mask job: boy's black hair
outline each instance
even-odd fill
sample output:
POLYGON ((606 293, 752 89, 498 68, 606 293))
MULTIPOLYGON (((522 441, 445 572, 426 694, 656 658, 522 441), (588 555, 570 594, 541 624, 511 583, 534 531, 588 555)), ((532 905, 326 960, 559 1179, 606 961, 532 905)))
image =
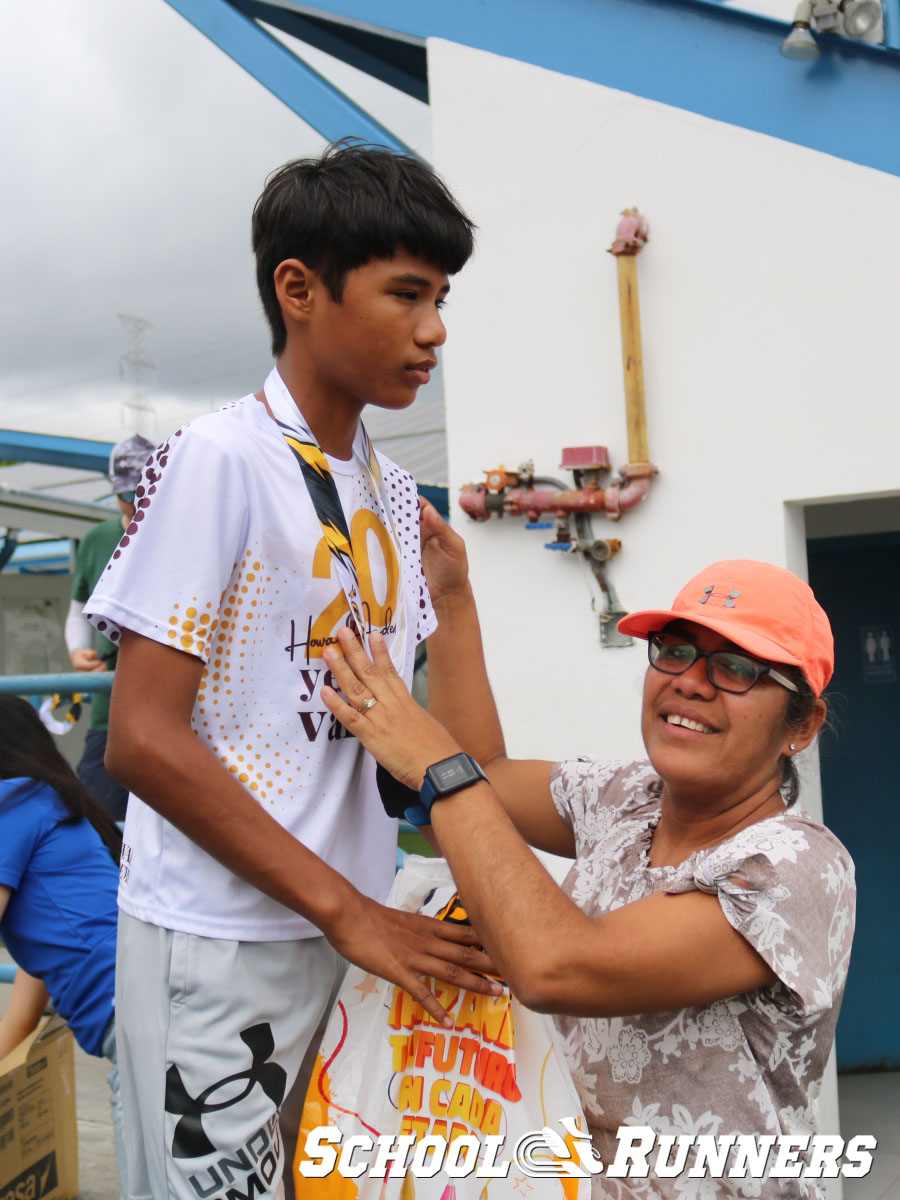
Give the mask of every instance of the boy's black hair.
POLYGON ((434 264, 449 276, 459 271, 472 254, 474 226, 439 177, 426 164, 413 157, 346 139, 328 146, 320 157, 297 159, 282 166, 269 177, 252 213, 252 240, 259 293, 272 334, 272 354, 279 355, 286 345, 286 331, 274 284, 274 273, 279 263, 294 257, 321 276, 333 300, 340 302, 347 273, 373 260, 392 258, 401 248, 434 264))
POLYGON ((16 696, 0 694, 0 779, 22 778, 24 782, 7 797, 5 803, 25 802, 34 790, 35 781, 40 781, 53 789, 69 813, 64 823, 74 822, 86 818, 94 827, 117 864, 121 853, 122 837, 114 821, 86 789, 60 752, 53 738, 30 703, 24 699, 16 696))

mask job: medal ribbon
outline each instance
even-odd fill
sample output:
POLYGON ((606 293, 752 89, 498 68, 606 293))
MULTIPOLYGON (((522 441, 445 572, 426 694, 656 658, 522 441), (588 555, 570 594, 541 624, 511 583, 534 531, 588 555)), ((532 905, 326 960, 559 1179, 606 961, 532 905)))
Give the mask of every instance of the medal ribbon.
MULTIPOLYGON (((272 413, 286 444, 299 466, 333 561, 338 580, 348 601, 351 621, 368 652, 369 624, 360 592, 358 575, 349 529, 334 479, 326 457, 309 429, 276 368, 273 368, 264 384, 264 392, 272 413)), ((361 423, 361 446, 357 452, 355 439, 353 452, 373 495, 379 497, 383 523, 390 531, 398 563, 397 611, 393 616, 396 632, 388 647, 395 667, 402 676, 406 650, 406 611, 400 546, 386 488, 371 440, 361 423)))

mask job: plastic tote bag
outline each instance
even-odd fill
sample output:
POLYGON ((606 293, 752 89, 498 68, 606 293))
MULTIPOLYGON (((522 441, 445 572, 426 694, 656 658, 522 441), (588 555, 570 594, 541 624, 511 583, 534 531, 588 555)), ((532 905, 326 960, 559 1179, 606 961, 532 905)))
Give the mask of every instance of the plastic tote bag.
MULTIPOLYGON (((432 988, 455 1022, 452 1029, 439 1025, 400 988, 351 966, 323 1038, 306 1099, 294 1163, 296 1192, 304 1200, 517 1200, 533 1189, 544 1200, 589 1200, 589 1173, 577 1165, 591 1155, 579 1100, 548 1017, 526 1009, 508 994, 485 996, 435 981, 432 988)), ((411 856, 395 878, 388 904, 448 920, 465 920, 446 861, 411 856)))

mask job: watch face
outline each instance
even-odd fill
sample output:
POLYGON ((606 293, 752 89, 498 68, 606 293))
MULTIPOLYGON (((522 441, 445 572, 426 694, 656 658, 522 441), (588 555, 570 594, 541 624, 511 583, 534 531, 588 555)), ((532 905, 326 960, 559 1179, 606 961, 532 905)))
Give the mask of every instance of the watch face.
POLYGON ((458 754, 429 768, 436 791, 441 792, 458 790, 475 782, 481 778, 472 765, 468 757, 463 754, 458 754))

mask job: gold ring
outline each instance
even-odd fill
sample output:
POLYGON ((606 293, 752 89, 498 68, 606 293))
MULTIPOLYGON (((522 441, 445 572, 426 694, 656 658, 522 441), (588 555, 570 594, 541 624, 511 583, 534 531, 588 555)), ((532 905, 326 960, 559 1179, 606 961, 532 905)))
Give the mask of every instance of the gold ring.
POLYGON ((373 708, 378 702, 376 698, 370 697, 362 701, 359 707, 359 712, 367 712, 373 708))

